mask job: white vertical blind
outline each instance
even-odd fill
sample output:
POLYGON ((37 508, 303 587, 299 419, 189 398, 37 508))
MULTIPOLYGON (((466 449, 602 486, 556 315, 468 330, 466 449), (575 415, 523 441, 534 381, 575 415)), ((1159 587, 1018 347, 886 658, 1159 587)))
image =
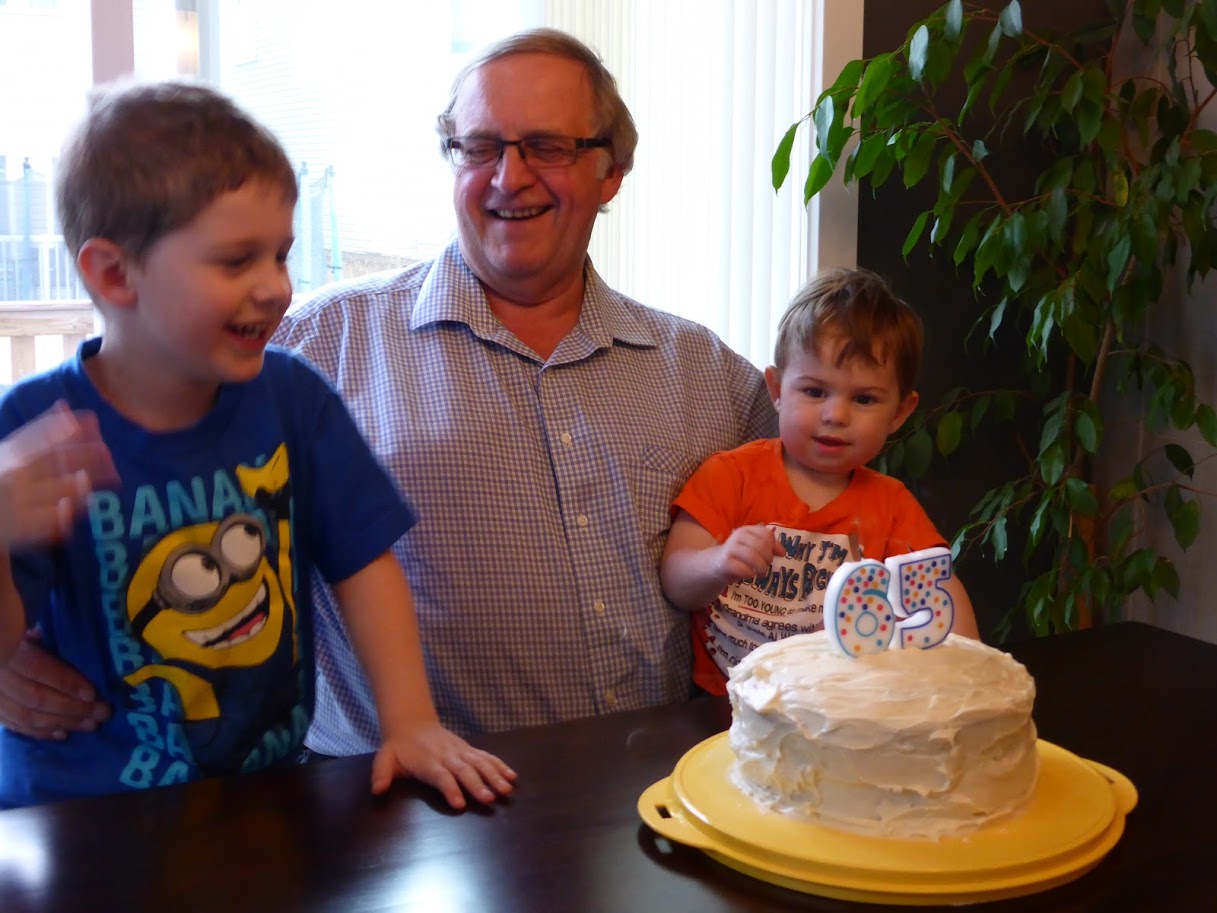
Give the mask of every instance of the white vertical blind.
POLYGON ((594 264, 611 285, 647 304, 706 324, 758 366, 771 362, 773 330, 789 299, 817 265, 808 223, 818 216, 802 206, 802 176, 807 171, 810 131, 801 136, 792 165, 792 178, 778 195, 771 188, 770 159, 787 127, 811 109, 819 65, 814 24, 822 0, 547 0, 547 23, 577 35, 602 54, 638 124, 640 140, 635 166, 607 215, 601 217, 590 248, 594 264))

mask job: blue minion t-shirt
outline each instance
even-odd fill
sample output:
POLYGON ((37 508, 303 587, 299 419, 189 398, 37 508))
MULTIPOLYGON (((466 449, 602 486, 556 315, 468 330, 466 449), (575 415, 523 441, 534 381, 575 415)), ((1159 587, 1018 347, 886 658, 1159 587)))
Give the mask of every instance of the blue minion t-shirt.
POLYGON ((338 395, 311 367, 283 351, 268 349, 264 369, 253 382, 221 386, 214 408, 192 428, 165 433, 149 432, 121 416, 102 399, 82 368, 101 340, 85 341, 75 360, 15 386, 0 404, 0 437, 42 413, 58 400, 96 413, 121 478, 119 487, 96 492, 64 547, 13 552, 13 570, 30 622, 38 624, 46 648, 85 675, 114 709, 111 719, 95 733, 74 734, 64 741, 39 741, 0 729, 0 807, 156 786, 269 766, 291 757, 300 747, 312 716, 314 680, 313 628, 309 581, 315 567, 328 582, 342 581, 388 550, 411 526, 415 518, 359 434, 338 395))

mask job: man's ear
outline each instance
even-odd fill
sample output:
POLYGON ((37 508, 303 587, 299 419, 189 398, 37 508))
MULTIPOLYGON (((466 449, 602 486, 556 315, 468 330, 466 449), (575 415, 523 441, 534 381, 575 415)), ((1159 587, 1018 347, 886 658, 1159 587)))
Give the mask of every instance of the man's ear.
POLYGON ((770 396, 774 406, 778 408, 781 388, 781 377, 778 369, 774 366, 770 366, 765 369, 764 376, 765 382, 770 396))
POLYGON ((919 400, 919 395, 916 391, 912 391, 901 403, 889 426, 888 435, 893 434, 900 428, 917 407, 919 400))
POLYGON ((607 206, 615 197, 619 191, 625 175, 619 166, 610 159, 609 164, 600 179, 601 183, 599 199, 601 208, 607 206))
POLYGON ((131 259, 121 246, 105 238, 89 238, 82 246, 77 256, 77 265, 83 280, 95 299, 120 307, 131 307, 136 301, 137 296, 131 275, 131 259))

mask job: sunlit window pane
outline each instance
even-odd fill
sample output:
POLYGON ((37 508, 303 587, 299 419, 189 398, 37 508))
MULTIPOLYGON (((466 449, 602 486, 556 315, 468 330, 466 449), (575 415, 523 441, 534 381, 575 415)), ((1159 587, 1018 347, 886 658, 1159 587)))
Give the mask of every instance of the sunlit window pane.
MULTIPOLYGON (((401 3, 363 0, 0 0, 0 85, 21 88, 0 93, 0 381, 6 382, 3 311, 41 300, 76 300, 85 316, 90 312, 58 237, 51 205, 54 160, 68 126, 79 117, 93 72, 90 48, 98 48, 99 68, 151 80, 186 74, 216 85, 271 128, 283 142, 300 179, 301 195, 295 216, 297 241, 289 263, 297 295, 307 295, 325 283, 430 258, 448 242, 455 228, 450 168, 439 154, 434 117, 445 106, 454 74, 481 46, 520 29, 548 24, 574 33, 599 52, 615 75, 642 134, 634 170, 592 234, 591 257, 608 283, 648 304, 704 323, 757 364, 767 363, 775 322, 789 297, 814 266, 816 202, 808 219, 794 180, 776 197, 768 183, 768 159, 785 129, 809 109, 820 61, 818 28, 828 8, 821 0, 769 0, 754 4, 675 0, 438 0, 401 3), (128 63, 114 48, 132 47, 128 63)), ((810 135, 804 130, 794 152, 791 173, 805 171, 810 135)), ((22 341, 17 377, 34 361, 29 343, 22 341)), ((38 341, 56 359, 58 339, 38 341)))

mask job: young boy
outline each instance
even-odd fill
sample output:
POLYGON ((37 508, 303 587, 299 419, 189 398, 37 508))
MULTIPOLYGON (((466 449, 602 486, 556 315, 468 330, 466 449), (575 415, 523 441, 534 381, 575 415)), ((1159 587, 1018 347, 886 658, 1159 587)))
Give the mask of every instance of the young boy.
POLYGON ((465 807, 464 790, 483 803, 510 791, 514 773, 496 757, 473 748, 439 724, 429 693, 408 583, 389 550, 415 519, 371 453, 335 392, 303 362, 266 346, 291 300, 287 264, 297 187, 292 167, 277 140, 224 97, 200 85, 169 83, 112 88, 92 98, 88 115, 64 151, 56 197, 66 243, 104 321, 104 335, 82 343, 75 359, 15 386, 0 403, 0 438, 27 424, 59 401, 95 415, 121 483, 93 491, 64 546, 12 552, 12 587, 0 592, 0 618, 38 624, 44 646, 85 673, 115 711, 97 730, 60 741, 37 741, 0 729, 0 806, 156 786, 294 760, 313 714, 314 670, 311 581, 315 569, 332 584, 375 691, 383 740, 372 766, 372 792, 384 792, 396 776, 416 776, 438 788, 453 807, 465 807))
MULTIPOLYGON (((877 275, 857 269, 823 273, 796 295, 779 325, 774 364, 764 374, 778 415, 780 439, 756 441, 710 457, 691 477, 673 504, 676 514, 661 562, 661 580, 667 598, 693 614, 694 682, 709 693, 723 694, 729 669, 758 645, 794 634, 817 630, 823 626, 823 595, 832 572, 847 560, 887 557, 946 544, 904 484, 866 467, 917 406, 916 380, 924 335, 919 317, 877 275)), ((972 606, 956 577, 946 586, 955 603, 954 632, 978 637, 972 606)))

